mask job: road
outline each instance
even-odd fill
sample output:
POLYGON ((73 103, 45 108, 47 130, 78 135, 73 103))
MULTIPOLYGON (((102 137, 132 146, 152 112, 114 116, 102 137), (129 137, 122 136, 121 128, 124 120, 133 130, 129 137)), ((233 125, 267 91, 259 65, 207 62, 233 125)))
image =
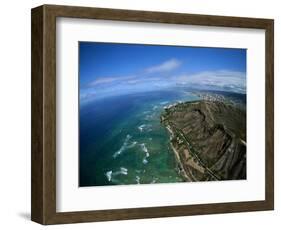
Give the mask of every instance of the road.
POLYGON ((167 123, 176 131, 177 135, 181 136, 181 137, 183 140, 188 150, 193 157, 196 158, 196 159, 203 168, 207 171, 209 175, 213 177, 214 179, 219 180, 221 179, 211 171, 202 161, 198 155, 198 154, 191 150, 189 146, 191 146, 190 144, 181 130, 176 127, 173 123, 169 122, 167 123))

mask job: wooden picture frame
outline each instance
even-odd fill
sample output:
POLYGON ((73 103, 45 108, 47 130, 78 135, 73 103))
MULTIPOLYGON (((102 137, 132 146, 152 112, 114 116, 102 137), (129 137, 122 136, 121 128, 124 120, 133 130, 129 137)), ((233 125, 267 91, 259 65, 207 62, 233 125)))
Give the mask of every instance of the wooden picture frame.
POLYGON ((43 224, 57 224, 83 222, 149 218, 192 215, 269 210, 274 210, 274 72, 274 21, 270 19, 247 18, 201 15, 137 11, 67 6, 45 5, 32 9, 32 130, 32 179, 32 191, 31 220, 43 224), (194 25, 264 29, 266 38, 265 64, 266 68, 266 128, 265 141, 266 145, 265 154, 265 201, 257 201, 205 204, 140 208, 120 209, 93 211, 56 212, 56 21, 56 17, 66 17, 91 19, 114 20, 155 23, 194 25))

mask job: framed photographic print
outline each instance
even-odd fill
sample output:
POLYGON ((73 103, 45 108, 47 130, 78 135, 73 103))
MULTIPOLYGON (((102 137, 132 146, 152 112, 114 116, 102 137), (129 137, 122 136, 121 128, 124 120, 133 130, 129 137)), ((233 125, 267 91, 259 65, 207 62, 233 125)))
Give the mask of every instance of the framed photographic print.
POLYGON ((175 216, 267 210, 274 209, 274 94, 273 65, 274 61, 273 20, 265 19, 154 12, 48 5, 32 8, 32 211, 31 219, 42 224, 52 224, 175 216))

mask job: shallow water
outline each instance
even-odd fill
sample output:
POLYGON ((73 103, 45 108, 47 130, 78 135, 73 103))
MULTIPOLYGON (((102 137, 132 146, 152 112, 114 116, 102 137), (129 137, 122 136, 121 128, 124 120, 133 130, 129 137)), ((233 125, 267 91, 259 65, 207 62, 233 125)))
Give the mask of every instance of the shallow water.
MULTIPOLYGON (((182 182, 182 178, 179 175, 173 152, 170 148, 168 131, 160 124, 160 115, 165 106, 181 101, 186 101, 201 100, 196 96, 187 90, 176 90, 170 91, 149 92, 132 94, 101 99, 80 107, 79 132, 79 186, 86 186, 116 185, 127 184, 139 184, 162 183, 182 182)), ((227 98, 246 105, 246 95, 226 92, 208 91, 208 93, 213 93, 220 94, 227 98)))
POLYGON ((113 97, 93 102, 80 108, 80 139, 79 170, 80 186, 91 186, 121 184, 139 184, 162 183, 181 182, 182 178, 178 174, 173 152, 170 148, 169 141, 169 135, 165 128, 160 124, 160 115, 166 105, 181 101, 186 101, 197 100, 197 97, 188 92, 180 92, 162 91, 160 92, 140 93, 128 95, 113 97))

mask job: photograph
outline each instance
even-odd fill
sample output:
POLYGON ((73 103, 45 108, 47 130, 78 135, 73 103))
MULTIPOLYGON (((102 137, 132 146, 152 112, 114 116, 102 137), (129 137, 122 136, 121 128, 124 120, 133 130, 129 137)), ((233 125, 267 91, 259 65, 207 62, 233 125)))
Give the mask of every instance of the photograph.
POLYGON ((80 41, 78 45, 79 53, 79 187, 95 186, 193 182, 236 180, 243 180, 247 179, 246 156, 246 81, 247 49, 216 47, 202 47, 138 44, 111 43, 80 41))
POLYGON ((31 9, 31 76, 31 121, 31 173, 30 220, 45 225, 174 217, 275 210, 274 185, 274 129, 274 34, 276 21, 272 15, 251 15, 250 11, 239 14, 221 9, 219 14, 204 11, 196 13, 187 8, 167 12, 157 8, 135 8, 84 6, 44 4, 31 9))

